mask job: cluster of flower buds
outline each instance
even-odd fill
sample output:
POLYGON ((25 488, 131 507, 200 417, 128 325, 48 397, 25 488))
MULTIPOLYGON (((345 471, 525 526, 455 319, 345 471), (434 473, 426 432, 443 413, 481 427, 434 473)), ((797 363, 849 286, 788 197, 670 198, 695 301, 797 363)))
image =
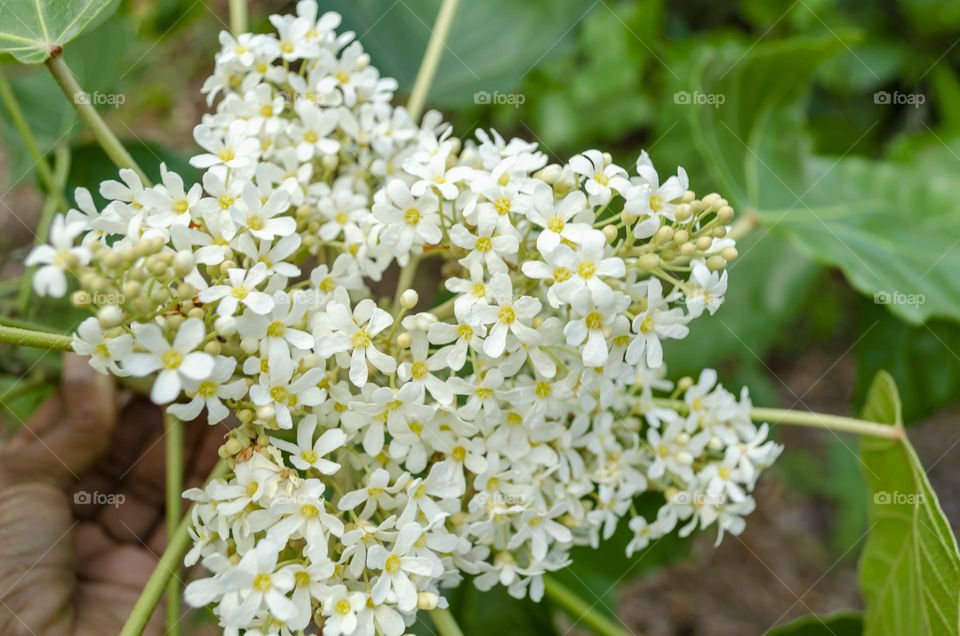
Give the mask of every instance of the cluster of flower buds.
POLYGON ((696 198, 682 169, 662 182, 645 152, 632 174, 595 149, 555 165, 534 144, 481 131, 476 140, 461 142, 434 112, 417 124, 403 108, 391 106, 395 82, 381 78, 351 33, 336 34, 340 18, 305 0, 292 16, 272 16, 276 35, 223 35, 214 73, 203 88, 217 108, 196 128, 202 183, 190 186, 164 166, 160 185, 147 186, 128 170, 99 187, 107 204, 98 210, 89 192, 77 190, 77 208, 53 222, 50 243, 30 255, 39 292, 64 296, 69 272, 80 286, 71 299, 94 314, 78 326, 73 346, 105 374, 152 378, 151 397, 180 419, 237 420, 220 450, 233 472, 191 492, 194 546, 186 563, 201 563, 210 574, 187 586, 188 602, 212 606, 228 634, 294 634, 315 622, 325 634, 400 635, 421 610, 445 604, 440 591, 468 577, 482 590, 501 583, 515 596, 542 597, 544 574, 567 566, 571 547, 608 540, 622 522, 630 527, 630 554, 667 533, 715 526, 721 534, 741 532, 757 476, 781 451, 751 420, 746 392, 738 399, 719 386, 712 370, 674 385, 665 379, 662 341, 687 337, 689 322, 720 307, 727 285, 726 263, 737 256, 728 228, 734 211, 718 194, 696 198), (654 516, 640 516, 633 503, 644 492, 662 493, 662 505, 654 516), (388 269, 401 271, 392 299, 377 300, 388 269), (430 284, 408 289, 424 263, 436 263, 430 284))

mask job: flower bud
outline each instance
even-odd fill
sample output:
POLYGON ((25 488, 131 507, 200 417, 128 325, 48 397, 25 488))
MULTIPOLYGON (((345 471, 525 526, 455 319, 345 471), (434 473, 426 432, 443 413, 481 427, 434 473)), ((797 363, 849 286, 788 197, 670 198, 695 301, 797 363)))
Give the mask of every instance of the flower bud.
POLYGON ((409 310, 414 308, 419 301, 419 296, 416 290, 412 289, 407 289, 400 295, 400 306, 405 309, 409 310))
POLYGON ((396 340, 397 344, 400 348, 406 348, 410 346, 412 342, 412 337, 407 331, 398 335, 396 340))
POLYGON ((252 355, 257 352, 258 348, 258 341, 254 338, 246 337, 241 340, 240 345, 241 350, 248 355, 252 355))
POLYGON ((688 376, 684 376, 678 380, 677 384, 677 388, 681 391, 687 391, 693 384, 692 378, 688 376))
POLYGON ((616 239, 618 235, 618 230, 615 226, 611 225, 607 225, 602 229, 606 242, 611 245, 616 239))
POLYGON ((730 261, 735 260, 738 256, 738 250, 734 247, 728 247, 721 250, 721 255, 726 261, 730 261))
POLYGON ((734 215, 734 211, 732 207, 727 205, 720 208, 717 213, 718 218, 720 222, 724 224, 728 223, 732 219, 734 215))
POLYGON ((195 259, 193 253, 189 250, 182 250, 173 257, 173 268, 175 273, 179 276, 184 276, 190 273, 193 269, 195 265, 195 259))
POLYGON ((216 319, 213 326, 215 331, 222 337, 228 338, 236 334, 237 330, 236 325, 236 320, 234 317, 222 316, 216 319))
POLYGON ((78 290, 70 296, 71 303, 74 307, 83 308, 89 306, 91 302, 90 294, 84 290, 78 290))
POLYGON ((417 595, 417 605, 418 609, 427 611, 435 609, 438 605, 439 601, 438 595, 430 592, 419 592, 417 595))
POLYGON ((706 262, 708 268, 713 271, 720 271, 726 267, 726 260, 722 256, 718 255, 713 255, 708 258, 706 262))
POLYGON ((106 329, 118 326, 120 325, 123 319, 123 313, 121 309, 115 305, 101 307, 97 313, 97 318, 99 323, 102 328, 106 329))
POLYGON ((651 270, 658 268, 661 263, 660 255, 649 253, 642 256, 638 260, 638 264, 642 269, 651 270))
POLYGON ((550 164, 534 173, 533 177, 552 185, 561 177, 562 171, 561 167, 557 164, 550 164))

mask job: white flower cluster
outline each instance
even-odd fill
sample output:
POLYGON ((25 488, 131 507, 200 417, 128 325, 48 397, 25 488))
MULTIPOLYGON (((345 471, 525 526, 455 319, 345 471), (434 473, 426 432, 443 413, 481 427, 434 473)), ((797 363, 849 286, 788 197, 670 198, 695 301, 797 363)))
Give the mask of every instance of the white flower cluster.
POLYGON ((727 284, 726 263, 737 255, 727 228, 734 212, 718 194, 696 199, 682 170, 662 182, 645 152, 632 175, 595 149, 552 165, 534 144, 482 132, 463 145, 433 112, 418 126, 404 109, 391 106, 395 82, 381 78, 351 34, 335 34, 340 19, 309 0, 298 3, 296 16, 272 16, 277 35, 222 35, 215 73, 204 86, 216 109, 196 128, 202 183, 187 187, 179 175, 162 168, 162 183, 149 188, 128 170, 99 188, 108 205, 98 211, 88 191, 77 190, 78 209, 53 222, 51 242, 30 254, 39 292, 66 294, 66 271, 80 282, 72 302, 95 313, 78 327, 73 346, 99 370, 121 376, 154 376, 151 398, 182 419, 239 420, 220 450, 233 473, 191 492, 195 543, 186 563, 202 562, 211 575, 187 586, 188 602, 213 606, 227 633, 294 634, 314 620, 324 634, 400 635, 420 610, 444 603, 439 591, 469 576, 481 590, 501 583, 515 596, 542 597, 544 574, 567 566, 571 547, 608 540, 624 519, 633 533, 629 554, 676 528, 684 535, 699 527, 739 533, 754 504, 749 491, 781 449, 750 421, 747 394, 738 399, 717 385, 713 370, 674 385, 665 380, 662 341, 686 337, 691 320, 720 307, 727 284), (424 263, 434 263, 444 289, 407 289, 424 263), (637 514, 633 499, 646 491, 662 492, 663 505, 651 519, 637 514), (390 268, 401 269, 393 300, 374 300, 390 268), (432 309, 417 312, 422 297, 432 309))

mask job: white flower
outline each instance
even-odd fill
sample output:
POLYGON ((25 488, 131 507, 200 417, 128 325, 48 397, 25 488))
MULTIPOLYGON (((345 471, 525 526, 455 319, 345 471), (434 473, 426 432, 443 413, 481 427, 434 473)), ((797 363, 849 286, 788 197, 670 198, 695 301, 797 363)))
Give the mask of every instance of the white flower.
POLYGON ((67 283, 64 273, 89 262, 91 255, 86 247, 74 247, 74 240, 86 229, 85 224, 79 223, 67 224, 62 214, 53 218, 49 233, 50 245, 39 245, 33 248, 25 260, 26 266, 42 265, 33 275, 33 285, 38 294, 61 297, 66 293, 67 283))
POLYGON ((336 127, 338 120, 337 111, 332 109, 322 109, 307 100, 299 100, 295 107, 299 120, 299 124, 292 124, 288 133, 296 142, 297 158, 301 161, 308 161, 315 156, 334 155, 340 150, 340 143, 336 140, 329 137, 336 127))
POLYGON ((132 352, 122 358, 121 365, 126 372, 135 377, 142 377, 160 371, 155 380, 151 392, 151 399, 158 404, 165 404, 174 400, 180 392, 184 381, 200 381, 206 379, 214 369, 214 358, 206 353, 193 351, 204 341, 205 329, 203 321, 198 318, 189 318, 183 322, 177 332, 172 344, 168 343, 160 327, 153 323, 144 324, 136 323, 133 328, 136 343, 147 350, 147 353, 132 352))
POLYGON ((504 351, 507 334, 511 333, 521 342, 533 346, 540 342, 540 336, 528 323, 538 314, 542 306, 538 300, 527 295, 514 299, 512 283, 508 274, 495 274, 489 284, 491 296, 497 305, 475 305, 468 315, 483 324, 493 324, 484 342, 484 353, 494 358, 499 357, 504 351))
POLYGON ((303 408, 321 404, 326 396, 326 391, 318 386, 324 375, 324 370, 314 367, 295 377, 296 365, 291 361, 281 358, 270 362, 268 374, 268 384, 254 384, 250 389, 251 400, 258 406, 269 406, 273 408, 277 424, 281 429, 291 429, 293 424, 292 412, 300 412, 303 408))
POLYGON ((217 313, 221 316, 233 316, 241 304, 257 314, 268 314, 274 307, 274 300, 269 294, 255 290, 267 278, 267 268, 265 264, 259 263, 249 270, 238 268, 230 268, 227 272, 229 284, 223 285, 215 285, 199 293, 199 299, 205 303, 217 302, 217 313))
POLYGON ((126 373, 116 364, 132 351, 133 338, 128 334, 121 333, 113 337, 106 337, 96 317, 89 317, 79 324, 72 340, 72 350, 79 355, 90 357, 90 365, 98 371, 105 374, 109 372, 115 375, 121 376, 126 373))
POLYGON ((282 215, 289 208, 290 196, 285 190, 275 190, 263 204, 256 187, 248 183, 243 190, 243 199, 246 209, 242 211, 236 207, 231 208, 231 214, 234 221, 240 226, 246 228, 254 237, 265 240, 272 240, 276 238, 292 234, 296 229, 296 221, 292 217, 282 215))
POLYGON ((626 170, 609 162, 609 157, 596 150, 589 150, 570 159, 569 164, 572 170, 579 175, 585 178, 584 186, 589 196, 590 203, 604 205, 608 204, 612 196, 613 191, 622 192, 629 186, 626 170))
POLYGON ((659 177, 647 153, 643 151, 637 161, 638 180, 634 181, 634 185, 624 192, 625 201, 624 210, 644 219, 633 228, 637 238, 649 238, 660 227, 660 218, 673 220, 677 201, 683 197, 689 186, 686 173, 682 168, 678 168, 678 175, 669 177, 661 186, 659 177))
POLYGON ((606 257, 606 241, 603 233, 592 229, 583 238, 582 244, 575 251, 565 245, 558 245, 546 258, 556 271, 559 267, 570 274, 566 279, 555 283, 553 290, 558 298, 583 312, 591 302, 597 306, 603 307, 611 305, 614 299, 613 290, 603 278, 622 278, 625 274, 625 264, 621 258, 613 256, 606 257))
POLYGON ((207 423, 213 425, 223 420, 230 414, 227 406, 223 404, 223 400, 238 400, 247 393, 247 383, 242 379, 231 380, 236 364, 236 359, 224 356, 217 356, 214 360, 214 366, 208 378, 203 380, 184 378, 184 387, 188 395, 192 395, 191 402, 171 405, 166 410, 183 421, 190 421, 196 418, 205 406, 207 410, 207 423))
POLYGON ((669 308, 669 304, 662 294, 662 287, 659 279, 653 278, 646 282, 646 309, 638 314, 633 320, 633 329, 636 336, 631 342, 626 352, 626 361, 630 364, 636 364, 645 353, 646 366, 652 369, 659 368, 663 363, 663 353, 661 339, 672 338, 676 339, 685 337, 689 331, 686 325, 687 319, 680 308, 669 308))
POLYGON ((691 318, 699 317, 705 308, 712 316, 722 304, 727 288, 727 271, 718 272, 710 270, 702 260, 691 261, 691 275, 685 290, 686 307, 691 318))
POLYGON ((543 228, 537 239, 537 249, 544 254, 551 252, 563 239, 578 244, 582 242, 588 233, 592 231, 592 215, 587 212, 587 198, 581 191, 575 191, 567 194, 559 203, 555 203, 553 189, 545 184, 539 184, 531 197, 531 206, 526 215, 535 225, 543 228))
POLYGON ((393 373, 396 369, 396 361, 391 357, 381 352, 374 344, 374 338, 393 323, 393 318, 385 311, 377 307, 373 300, 365 299, 358 303, 352 313, 347 306, 338 302, 331 302, 326 308, 325 313, 318 316, 319 322, 315 333, 317 353, 325 357, 344 352, 351 351, 349 378, 357 386, 364 386, 368 377, 367 361, 384 373, 393 373))
POLYGON ((343 446, 346 440, 346 435, 341 429, 330 429, 325 431, 314 441, 314 436, 317 425, 317 417, 309 413, 299 420, 296 427, 297 431, 297 443, 293 444, 282 439, 272 438, 272 443, 279 448, 290 453, 290 462, 298 469, 302 471, 314 469, 325 475, 335 474, 340 468, 340 464, 324 458, 324 456, 343 446))
POLYGON ((221 135, 209 126, 199 125, 194 130, 194 137, 197 143, 208 152, 195 156, 189 161, 196 168, 204 169, 217 165, 223 165, 232 169, 239 169, 250 165, 260 153, 260 145, 256 137, 248 136, 247 123, 237 120, 230 124, 226 135, 221 135))
POLYGON ((402 180, 391 180, 383 191, 384 195, 383 200, 375 202, 372 209, 374 216, 386 226, 381 234, 381 240, 395 250, 397 254, 407 254, 413 245, 428 245, 440 243, 443 235, 439 227, 440 217, 437 198, 429 193, 417 198, 412 195, 407 185, 402 180))
POLYGON ((409 575, 429 576, 433 569, 429 560, 423 557, 408 556, 408 554, 422 534, 422 529, 417 523, 408 523, 401 528, 396 541, 389 552, 383 546, 373 545, 368 552, 368 566, 382 571, 371 591, 371 596, 375 603, 382 603, 388 599, 394 602, 401 611, 411 611, 417 606, 417 590, 409 575))

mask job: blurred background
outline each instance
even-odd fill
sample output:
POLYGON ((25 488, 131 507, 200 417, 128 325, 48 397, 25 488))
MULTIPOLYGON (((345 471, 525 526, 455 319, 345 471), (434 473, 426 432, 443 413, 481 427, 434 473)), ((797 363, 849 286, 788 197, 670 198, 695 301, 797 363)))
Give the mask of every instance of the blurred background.
MULTIPOLYGON (((718 191, 735 205, 741 220, 740 258, 730 267, 730 292, 717 316, 695 322, 689 338, 667 350, 668 371, 675 379, 715 365, 728 389, 748 385, 755 404, 854 415, 876 370, 886 369, 897 379, 914 442, 937 493, 960 493, 960 451, 955 446, 954 404, 960 394, 960 218, 960 3, 950 0, 738 0, 730 2, 640 0, 486 0, 462 2, 427 105, 442 111, 463 139, 482 127, 537 141, 558 162, 590 147, 608 150, 619 164, 630 168, 641 150, 649 151, 663 178, 683 165, 697 193, 718 191)), ((775 468, 762 480, 746 532, 715 547, 713 533, 686 541, 666 538, 631 560, 623 559, 624 535, 564 573, 564 582, 635 632, 653 636, 761 634, 798 616, 860 607, 855 564, 865 536, 867 503, 856 438, 780 427, 774 433, 788 448, 775 468)), ((95 104, 152 178, 163 161, 186 176, 196 174, 185 161, 194 151, 191 131, 206 108, 199 87, 212 69, 218 31, 229 29, 226 0, 124 0, 116 14, 67 48, 66 57, 87 91, 101 96, 95 104)), ((81 316, 64 303, 23 301, 22 266, 45 204, 32 161, 5 109, 0 109, 0 316, 11 324, 30 323, 66 333, 81 316)), ((114 168, 78 121, 44 67, 0 66, 7 83, 68 191, 115 176, 114 168)), ((399 80, 401 100, 412 84, 440 2, 436 0, 320 0, 321 10, 339 10, 383 74, 399 80)), ((0 351, 0 404, 9 435, 57 385, 58 359, 33 350, 0 351)), ((466 589, 456 601, 465 633, 563 633, 576 625, 497 593, 483 596, 466 589)), ((293 2, 250 2, 251 30, 269 30, 267 15, 294 11, 293 2)), ((941 502, 955 530, 960 522, 960 499, 950 497, 941 502)))

